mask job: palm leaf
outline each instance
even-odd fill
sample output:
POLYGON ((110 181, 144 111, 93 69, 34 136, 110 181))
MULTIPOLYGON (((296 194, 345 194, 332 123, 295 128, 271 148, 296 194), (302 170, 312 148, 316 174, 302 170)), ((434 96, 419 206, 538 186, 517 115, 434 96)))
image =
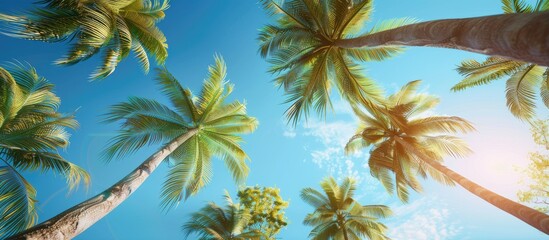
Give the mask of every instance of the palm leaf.
POLYGON ((541 81, 541 77, 545 69, 536 65, 530 65, 529 67, 511 76, 506 85, 506 93, 507 105, 512 113, 517 117, 523 119, 531 118, 535 113, 534 109, 535 107, 535 87, 540 85, 541 81))
POLYGON ((14 169, 8 166, 0 166, 0 210, 2 213, 0 224, 0 237, 4 238, 17 233, 30 227, 33 226, 38 218, 37 210, 35 206, 36 201, 36 191, 32 185, 28 182, 14 169))

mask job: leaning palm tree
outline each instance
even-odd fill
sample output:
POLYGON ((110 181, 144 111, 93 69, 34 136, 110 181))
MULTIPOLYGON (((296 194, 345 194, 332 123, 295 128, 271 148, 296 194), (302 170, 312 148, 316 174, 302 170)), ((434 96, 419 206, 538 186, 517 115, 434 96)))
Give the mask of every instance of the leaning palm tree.
MULTIPOLYGON (((540 65, 501 57, 489 57, 483 62, 479 62, 475 60, 466 60, 461 63, 457 69, 459 73, 466 77, 462 81, 454 86, 451 90, 460 91, 472 87, 487 84, 493 81, 504 77, 508 77, 506 84, 506 93, 507 105, 512 114, 521 119, 531 119, 535 114, 535 107, 536 95, 538 90, 545 106, 549 108, 549 67, 545 67, 540 65)), ((506 14, 542 12, 549 10, 549 1, 545 0, 538 0, 534 6, 527 4, 520 0, 502 0, 503 5, 503 9, 506 14)))
POLYGON ((240 204, 235 204, 228 193, 226 191, 225 196, 227 204, 224 208, 212 202, 191 215, 191 219, 183 225, 182 229, 186 236, 186 240, 191 235, 196 235, 199 240, 261 240, 262 234, 256 230, 250 230, 246 228, 250 223, 252 216, 242 208, 240 204))
POLYGON ((194 97, 188 89, 184 89, 176 79, 165 69, 159 70, 157 80, 163 92, 171 101, 173 109, 154 100, 134 97, 125 102, 113 106, 105 119, 109 122, 121 121, 122 128, 117 136, 113 138, 105 152, 105 157, 109 159, 126 156, 147 145, 162 144, 161 148, 149 157, 139 166, 120 181, 101 193, 30 229, 18 235, 15 239, 35 238, 58 239, 72 238, 85 230, 114 209, 135 191, 163 161, 170 162, 171 168, 161 191, 162 200, 161 204, 164 209, 174 207, 183 199, 195 194, 212 179, 212 156, 219 156, 226 164, 235 181, 241 183, 247 176, 249 170, 246 163, 247 155, 238 144, 243 140, 239 135, 252 132, 257 126, 257 119, 247 116, 245 105, 239 101, 225 102, 234 88, 225 81, 226 67, 221 57, 216 57, 214 66, 209 67, 209 76, 205 81, 200 95, 194 97))
POLYGON ((472 152, 461 139, 452 135, 458 132, 468 132, 474 130, 473 126, 467 121, 461 118, 453 116, 437 116, 428 114, 440 101, 432 95, 415 93, 421 81, 414 81, 407 84, 398 92, 388 97, 384 106, 389 115, 372 111, 367 113, 356 107, 354 109, 362 124, 356 134, 351 138, 346 146, 346 153, 355 152, 362 148, 371 146, 368 162, 372 176, 378 179, 389 193, 396 191, 397 195, 402 201, 407 202, 409 190, 422 191, 421 186, 417 178, 418 175, 424 178, 430 177, 437 181, 447 185, 453 185, 457 183, 472 193, 543 232, 549 233, 549 216, 526 206, 517 203, 495 193, 475 183, 442 165, 445 156, 463 157, 472 152))
POLYGON ((164 11, 169 7, 168 0, 121 0, 117 1, 91 0, 41 0, 45 7, 35 9, 23 16, 15 16, 0 14, 0 21, 7 23, 2 32, 8 35, 19 38, 49 42, 56 42, 65 41, 74 42, 67 55, 54 63, 62 65, 72 65, 87 59, 103 50, 103 58, 102 63, 90 77, 94 79, 104 78, 113 73, 119 62, 126 57, 133 51, 146 73, 150 66, 148 54, 153 55, 159 64, 163 64, 167 57, 167 47, 165 35, 156 27, 156 23, 164 18, 164 11))
POLYGON ((69 136, 65 129, 74 128, 78 125, 73 115, 58 113, 57 109, 61 101, 53 92, 53 85, 37 74, 34 68, 18 64, 13 64, 6 68, 0 68, 0 238, 4 238, 33 226, 38 216, 36 204, 36 190, 23 176, 22 171, 35 170, 56 172, 66 177, 69 190, 75 189, 82 180, 88 186, 90 179, 88 173, 79 167, 67 161, 58 153, 58 149, 67 147, 69 136))
MULTIPOLYGON (((296 123, 302 113, 306 115, 313 108, 323 114, 330 103, 330 88, 335 85, 342 96, 350 101, 367 104, 374 108, 382 93, 374 82, 363 75, 356 61, 383 60, 401 51, 398 46, 425 46, 451 48, 504 57, 549 66, 549 43, 545 40, 549 33, 549 12, 539 13, 521 13, 473 18, 440 20, 418 23, 406 18, 383 22, 363 31, 364 24, 370 19, 372 11, 372 0, 329 0, 323 1, 301 0, 261 0, 267 12, 277 17, 275 25, 266 25, 261 31, 259 38, 261 55, 268 58, 272 65, 269 71, 280 75, 274 80, 278 85, 284 87, 288 96, 287 101, 293 103, 287 111, 287 116, 296 123)), ((543 1, 543 7, 548 7, 549 1, 543 1)))
POLYGON ((323 180, 320 185, 324 193, 311 188, 306 188, 301 191, 301 198, 306 202, 315 208, 314 212, 306 216, 303 224, 315 227, 308 236, 315 240, 357 240, 366 238, 375 240, 379 239, 381 240, 388 239, 385 235, 387 228, 385 225, 379 222, 379 218, 385 218, 392 215, 392 211, 387 206, 381 205, 362 205, 354 199, 354 195, 356 188, 356 182, 351 178, 345 178, 339 186, 334 178, 330 177, 323 180))

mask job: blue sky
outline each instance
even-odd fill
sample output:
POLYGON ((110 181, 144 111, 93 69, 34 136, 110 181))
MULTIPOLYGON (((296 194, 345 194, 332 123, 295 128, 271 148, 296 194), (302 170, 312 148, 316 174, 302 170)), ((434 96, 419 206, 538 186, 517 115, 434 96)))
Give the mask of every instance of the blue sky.
MULTIPOLYGON (((235 85, 234 98, 247 100, 249 114, 258 118, 261 125, 255 133, 245 136, 244 148, 251 157, 248 185, 280 187, 282 196, 291 202, 286 212, 291 224, 278 236, 282 239, 306 239, 310 229, 301 224, 303 218, 312 209, 300 200, 299 191, 306 187, 318 187, 319 180, 330 175, 340 178, 350 174, 360 180, 359 197, 363 204, 389 204, 398 214, 386 221, 393 239, 547 239, 546 235, 481 200, 459 187, 446 187, 431 181, 424 181, 425 191, 421 194, 413 194, 409 205, 403 205, 383 190, 365 166, 367 154, 346 157, 342 153, 342 145, 354 131, 356 120, 339 96, 333 95, 335 110, 323 121, 314 116, 292 128, 286 125, 283 116, 286 107, 282 93, 271 82, 272 76, 266 72, 267 65, 257 52, 257 30, 270 21, 256 0, 238 1, 203 0, 199 1, 179 0, 172 1, 165 20, 158 25, 168 37, 169 55, 166 66, 186 87, 198 92, 215 53, 221 54, 228 64, 228 77, 235 85)), ((25 173, 38 191, 40 221, 45 220, 107 188, 132 170, 158 147, 153 146, 124 159, 106 164, 99 157, 101 150, 117 128, 116 124, 101 124, 101 117, 110 105, 126 100, 130 96, 153 98, 167 103, 152 80, 154 74, 144 75, 134 58, 129 58, 121 63, 114 74, 103 81, 89 82, 88 77, 98 63, 97 57, 68 68, 55 66, 51 63, 65 53, 67 45, 63 43, 51 44, 0 37, 1 61, 26 61, 35 66, 40 74, 56 85, 56 91, 62 100, 61 110, 68 113, 76 110, 81 127, 72 133, 71 145, 62 155, 88 170, 92 176, 92 187, 67 195, 64 179, 53 174, 25 173)), ((366 72, 390 93, 409 81, 422 78, 424 91, 440 96, 442 101, 436 112, 441 114, 461 116, 473 122, 478 131, 464 136, 476 153, 465 159, 446 159, 447 165, 455 171, 504 196, 514 199, 520 177, 514 168, 527 165, 528 152, 536 149, 526 124, 512 117, 505 106, 504 81, 458 93, 448 91, 460 78, 454 69, 462 59, 471 58, 483 59, 481 55, 448 49, 410 48, 403 54, 391 60, 365 64, 366 72)), ((236 187, 222 162, 215 161, 213 181, 198 194, 167 213, 161 212, 159 194, 168 166, 161 166, 127 201, 75 239, 182 239, 181 226, 191 214, 209 201, 222 202, 223 189, 227 189, 235 196, 236 187)), ((496 0, 475 1, 471 0, 453 1, 424 0, 412 1, 385 0, 374 2, 375 10, 372 23, 389 18, 412 17, 423 20, 480 16, 501 13, 500 2, 496 0)), ((0 5, 0 13, 16 13, 29 8, 35 0, 21 0, 0 5)), ((539 114, 547 118, 547 109, 542 109, 539 114)))

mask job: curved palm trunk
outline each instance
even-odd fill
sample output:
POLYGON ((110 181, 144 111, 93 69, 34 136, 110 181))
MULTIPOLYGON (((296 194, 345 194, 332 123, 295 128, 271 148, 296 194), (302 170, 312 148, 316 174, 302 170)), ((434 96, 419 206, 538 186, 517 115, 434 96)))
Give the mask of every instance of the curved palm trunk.
POLYGON ((44 222, 8 239, 71 239, 84 231, 117 207, 121 203, 125 200, 142 184, 164 159, 178 147, 196 133, 198 129, 192 129, 180 136, 152 155, 133 171, 121 180, 100 194, 81 203, 44 222))
POLYGON ((481 186, 470 180, 435 161, 429 159, 425 162, 452 179, 468 191, 483 199, 491 204, 512 215, 541 231, 549 235, 549 215, 543 213, 499 195, 481 186))
POLYGON ((489 55, 495 55, 521 61, 534 63, 544 66, 549 66, 549 19, 549 12, 542 12, 538 13, 519 13, 460 19, 437 20, 414 24, 350 39, 337 40, 333 45, 344 48, 350 48, 371 47, 387 45, 416 46, 423 46, 447 48, 452 48, 489 55))
POLYGON ((518 203, 493 192, 481 186, 459 174, 436 161, 434 161, 424 154, 422 152, 414 151, 412 146, 405 142, 399 139, 395 139, 408 150, 411 151, 419 157, 426 163, 452 179, 468 191, 481 198, 500 209, 512 215, 535 228, 549 235, 549 215, 543 213, 524 205, 518 203))

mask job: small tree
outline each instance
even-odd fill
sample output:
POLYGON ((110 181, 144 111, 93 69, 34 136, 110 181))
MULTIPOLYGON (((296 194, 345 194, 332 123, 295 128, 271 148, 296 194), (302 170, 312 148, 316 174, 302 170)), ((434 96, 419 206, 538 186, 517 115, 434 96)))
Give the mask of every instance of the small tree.
POLYGON ((287 221, 284 210, 288 207, 289 203, 283 200, 280 194, 280 189, 271 187, 260 187, 256 186, 254 187, 246 187, 238 192, 238 197, 243 210, 251 215, 251 219, 247 226, 248 230, 258 230, 263 234, 266 239, 270 240, 275 239, 275 237, 280 231, 283 228, 288 224, 287 221))
MULTIPOLYGON (((530 182, 527 189, 519 191, 517 194, 519 201, 530 204, 536 209, 542 212, 549 213, 549 155, 538 152, 532 152, 530 155, 530 163, 528 167, 522 170, 526 175, 530 182)), ((535 143, 543 147, 547 150, 549 150, 549 144, 548 140, 549 136, 549 119, 541 120, 533 121, 531 130, 535 143)))

